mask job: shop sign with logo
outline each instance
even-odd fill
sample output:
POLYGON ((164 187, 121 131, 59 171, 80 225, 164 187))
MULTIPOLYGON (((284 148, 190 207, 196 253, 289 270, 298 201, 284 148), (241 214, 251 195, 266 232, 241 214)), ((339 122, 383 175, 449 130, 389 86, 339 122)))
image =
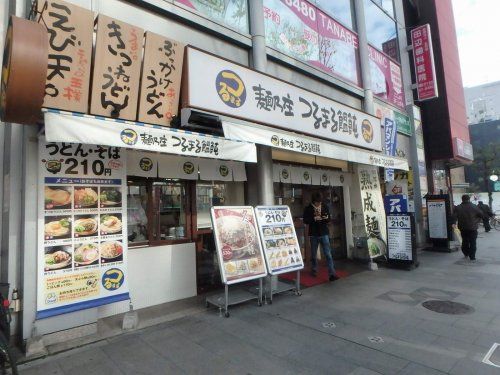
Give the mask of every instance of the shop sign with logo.
MULTIPOLYGON (((397 141, 396 132, 396 128, 395 123, 392 119, 388 118, 384 118, 385 145, 385 153, 390 156, 394 156, 396 152, 396 139, 397 141)), ((394 178, 394 169, 388 167, 385 171, 385 181, 392 181, 394 178)))
POLYGON ((157 168, 158 164, 157 159, 157 154, 151 153, 142 152, 138 152, 130 150, 125 150, 127 159, 127 175, 143 177, 156 178, 158 172, 157 168))
POLYGON ((271 275, 276 275, 288 272, 296 271, 304 268, 304 265, 294 225, 293 217, 288 206, 257 206, 255 210, 260 236, 268 270, 271 275))
POLYGON ((378 168, 372 166, 358 165, 358 176, 361 193, 361 199, 365 229, 368 237, 368 249, 370 257, 373 258, 386 254, 386 245, 387 241, 386 232, 386 220, 383 200, 382 198, 378 173, 378 168))
POLYGON ((37 12, 36 20, 46 28, 49 36, 48 67, 46 82, 44 103, 44 107, 56 108, 64 110, 87 113, 89 99, 90 73, 92 54, 93 28, 94 18, 92 11, 82 8, 61 0, 38 0, 37 5, 37 12))
POLYGON ((384 203, 385 211, 387 215, 391 214, 408 213, 408 199, 406 195, 386 195, 384 198, 384 203))
POLYGON ((184 51, 184 45, 176 41, 147 31, 146 36, 142 74, 141 90, 139 104, 139 110, 138 121, 166 126, 170 125, 172 118, 178 114, 178 106, 180 94, 180 88, 184 51))
POLYGON ((413 56, 414 66, 417 77, 417 86, 418 100, 420 101, 438 97, 438 92, 436 75, 430 25, 426 23, 425 25, 419 26, 411 30, 411 38, 413 50, 413 56))
POLYGON ((185 86, 183 100, 184 107, 192 107, 264 124, 335 141, 375 150, 381 150, 381 131, 380 120, 373 116, 261 73, 252 70, 193 48, 187 48, 187 72, 188 82, 185 86), (205 90, 198 89, 205 86, 205 90))
POLYGON ((468 160, 472 160, 474 159, 473 154, 473 148, 471 144, 455 136, 454 140, 454 144, 453 144, 455 155, 468 160))
POLYGON ((127 210, 126 159, 121 148, 71 143, 51 143, 42 138, 39 142, 39 187, 37 267, 37 318, 43 318, 129 299, 127 265, 127 210))
POLYGON ((267 270, 253 206, 237 207, 212 207, 211 212, 212 226, 214 230, 214 234, 222 279, 225 284, 233 284, 263 277, 267 275, 267 270))
POLYGON ((121 21, 100 14, 98 18, 97 27, 95 61, 93 76, 93 84, 91 102, 91 114, 136 121, 142 52, 143 38, 144 31, 140 28, 133 26, 121 21))
POLYGON ((397 132, 405 134, 409 136, 412 136, 412 129, 411 122, 409 116, 403 114, 396 111, 394 111, 394 117, 396 124, 397 132))
POLYGON ((368 45, 370 64, 370 69, 373 93, 378 97, 399 108, 404 109, 404 96, 402 80, 401 66, 385 54, 379 51, 372 46, 368 45))

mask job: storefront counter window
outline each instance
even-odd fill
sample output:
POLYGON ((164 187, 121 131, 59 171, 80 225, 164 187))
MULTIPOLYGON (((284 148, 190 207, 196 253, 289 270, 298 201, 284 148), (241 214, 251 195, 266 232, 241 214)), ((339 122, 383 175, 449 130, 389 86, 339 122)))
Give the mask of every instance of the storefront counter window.
POLYGON ((128 237, 129 245, 136 245, 147 244, 149 240, 148 231, 148 187, 145 180, 133 181, 135 180, 129 180, 127 190, 127 205, 128 227, 128 237))
POLYGON ((186 190, 185 183, 178 181, 158 181, 153 183, 153 217, 154 221, 153 226, 153 237, 156 241, 173 240, 181 240, 187 238, 186 214, 186 190))
POLYGON ((244 205, 243 188, 243 183, 239 182, 213 182, 204 181, 197 183, 196 188, 197 223, 197 229, 211 229, 212 225, 210 215, 210 210, 212 206, 237 205, 244 205))

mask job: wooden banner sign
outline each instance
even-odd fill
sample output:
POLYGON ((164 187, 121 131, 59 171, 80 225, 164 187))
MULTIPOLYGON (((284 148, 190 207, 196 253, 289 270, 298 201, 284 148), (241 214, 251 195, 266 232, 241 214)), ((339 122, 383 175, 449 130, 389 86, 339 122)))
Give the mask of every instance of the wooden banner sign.
POLYGON ((142 29, 103 15, 99 15, 97 27, 96 47, 91 102, 91 114, 136 121, 137 109, 144 30, 142 29))
POLYGON ((184 45, 178 42, 151 32, 146 32, 146 37, 142 76, 138 121, 166 126, 170 125, 173 116, 177 116, 178 112, 182 69, 184 53, 184 45))
POLYGON ((87 113, 88 105, 93 35, 93 13, 89 10, 73 5, 62 0, 39 0, 37 4, 37 21, 46 27, 49 38, 48 66, 44 101, 43 106, 71 111, 87 113))
POLYGON ((5 42, 1 81, 0 110, 0 117, 2 121, 23 124, 35 124, 39 117, 43 101, 47 68, 48 40, 47 32, 43 26, 31 21, 11 16, 5 42))

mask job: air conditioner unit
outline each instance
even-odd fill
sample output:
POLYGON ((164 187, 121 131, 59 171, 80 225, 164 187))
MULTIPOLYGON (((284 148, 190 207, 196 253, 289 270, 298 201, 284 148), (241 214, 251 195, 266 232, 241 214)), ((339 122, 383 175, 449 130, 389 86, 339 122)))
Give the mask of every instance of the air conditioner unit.
POLYGON ((185 129, 189 129, 197 131, 201 131, 205 133, 209 133, 221 135, 223 134, 222 126, 222 122, 219 116, 210 113, 197 110, 190 108, 181 109, 180 123, 180 127, 185 129))

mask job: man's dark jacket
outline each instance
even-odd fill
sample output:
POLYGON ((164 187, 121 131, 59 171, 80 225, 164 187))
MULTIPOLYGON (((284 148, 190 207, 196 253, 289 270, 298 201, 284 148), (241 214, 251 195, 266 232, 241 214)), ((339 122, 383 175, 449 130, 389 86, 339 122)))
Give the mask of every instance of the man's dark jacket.
POLYGON ((330 216, 329 211, 327 205, 323 203, 321 206, 321 216, 326 218, 321 220, 315 221, 314 218, 314 214, 315 210, 313 205, 311 204, 305 208, 303 218, 304 223, 309 225, 309 236, 320 236, 329 235, 328 224, 330 220, 330 216))
POLYGON ((483 219, 485 216, 481 210, 477 206, 470 202, 466 202, 459 205, 455 207, 453 215, 454 222, 458 221, 458 228, 461 230, 477 230, 479 221, 483 219))
POLYGON ((484 204, 478 204, 477 208, 478 207, 483 213, 483 215, 489 216, 487 217, 493 216, 493 213, 491 209, 488 205, 484 204))

